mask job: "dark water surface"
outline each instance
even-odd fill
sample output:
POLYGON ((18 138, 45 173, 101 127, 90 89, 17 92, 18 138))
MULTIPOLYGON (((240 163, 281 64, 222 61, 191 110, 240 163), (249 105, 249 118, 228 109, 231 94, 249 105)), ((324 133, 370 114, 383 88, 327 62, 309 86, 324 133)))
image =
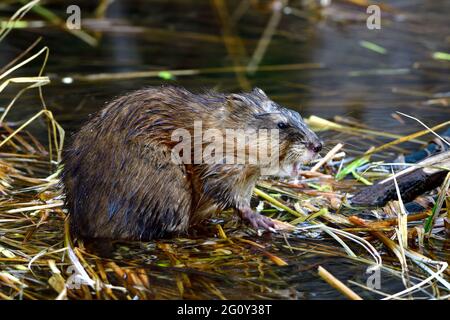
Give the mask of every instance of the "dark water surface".
MULTIPOLYGON (((320 11, 313 9, 300 9, 299 1, 290 1, 292 9, 284 12, 273 38, 261 62, 264 70, 250 74, 233 72, 233 64, 246 67, 272 14, 268 1, 254 2, 261 5, 251 7, 237 20, 236 11, 241 1, 225 1, 230 19, 220 20, 213 1, 116 1, 110 5, 103 20, 95 20, 93 13, 96 7, 92 1, 68 1, 67 5, 76 3, 81 7, 83 28, 100 34, 99 46, 92 47, 58 27, 48 25, 24 30, 15 30, 1 43, 0 64, 4 65, 25 49, 39 36, 44 36, 41 44, 50 47, 50 56, 46 70, 53 82, 44 88, 47 105, 67 132, 72 132, 92 113, 100 109, 105 102, 126 91, 164 83, 175 83, 193 90, 211 88, 223 91, 239 91, 255 86, 262 88, 276 101, 299 111, 305 117, 313 115, 331 119, 335 116, 348 116, 377 130, 399 133, 409 133, 422 128, 416 122, 406 119, 404 124, 393 118, 392 113, 399 111, 418 117, 430 126, 449 119, 450 75, 450 62, 434 59, 433 52, 450 52, 450 2, 446 0, 423 1, 415 0, 389 1, 389 8, 382 9, 382 30, 369 30, 366 26, 365 8, 339 1, 320 11), (92 81, 86 81, 83 76, 157 70, 208 70, 199 74, 179 76, 174 80, 165 80, 159 77, 147 77, 92 81), (385 55, 362 47, 360 41, 368 41, 385 48, 385 55), (229 34, 227 47, 222 36, 224 31, 229 34)), ((353 278, 364 284, 365 265, 359 266, 342 258, 299 259, 287 269, 274 271, 282 279, 279 296, 302 298, 338 298, 342 297, 305 267, 321 263, 343 279, 353 278)), ((40 109, 36 91, 29 91, 16 105, 9 120, 19 120, 30 116, 40 109)), ((15 74, 28 76, 37 75, 40 65, 36 60, 15 74)), ((61 17, 65 16, 65 1, 49 1, 48 7, 61 17)), ((4 107, 17 92, 16 86, 8 89, 0 98, 0 107, 4 107)), ((399 279, 385 284, 394 291, 404 289, 399 279)), ((8 17, 13 11, 11 6, 1 5, 1 17, 8 17)), ((241 287, 231 297, 249 297, 250 293, 241 287)), ((42 18, 31 12, 26 18, 35 21, 42 18)))
MULTIPOLYGON (((396 110, 417 116, 430 125, 447 120, 449 116, 448 100, 449 94, 450 63, 433 59, 432 54, 438 51, 447 52, 449 48, 450 24, 448 18, 450 3, 444 0, 436 1, 401 0, 389 2, 389 11, 382 11, 381 30, 369 30, 366 26, 365 8, 337 2, 323 11, 321 18, 316 11, 303 11, 303 18, 296 14, 284 14, 273 38, 261 62, 262 66, 275 66, 275 71, 265 71, 246 76, 249 85, 261 87, 276 101, 298 110, 305 116, 314 115, 329 118, 337 115, 353 117, 368 125, 393 132, 410 132, 420 127, 412 121, 403 126, 390 115, 396 110), (370 41, 386 49, 386 54, 377 53, 361 46, 359 41, 370 41), (307 64, 302 70, 291 67, 284 71, 276 71, 276 65, 307 64)), ((0 57, 2 64, 10 60, 34 41, 41 34, 44 38, 42 43, 50 47, 51 53, 46 71, 54 80, 44 89, 47 102, 67 131, 78 127, 88 114, 97 111, 105 101, 126 91, 167 82, 158 77, 92 82, 75 81, 69 85, 61 83, 63 78, 79 74, 84 75, 136 71, 220 68, 231 68, 233 64, 222 39, 223 26, 211 1, 113 1, 106 14, 106 20, 93 21, 93 3, 89 1, 78 1, 81 9, 83 26, 103 33, 98 48, 93 48, 71 35, 55 27, 47 27, 15 31, 3 42, 0 57)), ((257 8, 251 7, 236 23, 231 34, 243 44, 236 59, 244 67, 248 62, 272 13, 262 5, 257 8)), ((193 90, 212 88, 223 91, 236 91, 243 90, 234 73, 219 71, 203 75, 179 76, 174 82, 193 90)), ((235 11, 240 1, 227 1, 230 17, 235 11)), ((48 6, 65 18, 62 5, 48 6)), ((28 68, 21 68, 22 73, 29 75, 28 68)), ((292 8, 299 5, 294 0, 292 8)), ((30 13, 29 17, 40 18, 30 13)), ((32 69, 37 70, 37 61, 32 69)))

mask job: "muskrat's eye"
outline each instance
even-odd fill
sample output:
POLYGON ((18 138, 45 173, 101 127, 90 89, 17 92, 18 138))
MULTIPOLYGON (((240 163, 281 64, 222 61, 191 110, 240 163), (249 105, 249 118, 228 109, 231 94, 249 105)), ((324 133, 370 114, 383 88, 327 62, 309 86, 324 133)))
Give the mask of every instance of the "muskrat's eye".
POLYGON ((278 128, 281 129, 286 129, 288 126, 288 124, 284 122, 281 122, 277 123, 278 128))

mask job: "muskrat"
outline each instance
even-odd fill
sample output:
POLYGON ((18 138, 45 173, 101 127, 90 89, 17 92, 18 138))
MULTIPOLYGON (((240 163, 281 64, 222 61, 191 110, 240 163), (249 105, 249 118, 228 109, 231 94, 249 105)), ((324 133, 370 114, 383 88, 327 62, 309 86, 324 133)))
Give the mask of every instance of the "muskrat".
MULTIPOLYGON (((274 224, 271 219, 253 211, 250 207, 250 201, 255 184, 262 173, 261 165, 246 163, 189 163, 174 161, 172 150, 177 143, 172 137, 173 131, 181 128, 194 135, 194 121, 202 121, 203 128, 213 128, 221 134, 230 129, 277 129, 279 137, 279 175, 295 172, 300 164, 310 161, 322 148, 322 142, 307 126, 298 113, 283 107, 270 100, 262 90, 257 88, 250 92, 235 94, 208 93, 194 94, 180 87, 164 86, 139 90, 120 97, 111 102, 76 133, 71 144, 64 152, 62 180, 66 197, 65 204, 68 209, 71 233, 81 238, 102 238, 136 240, 146 240, 187 233, 190 227, 212 216, 215 212, 228 208, 233 208, 256 229, 273 230, 274 224)), ((259 142, 251 139, 248 144, 259 142)))

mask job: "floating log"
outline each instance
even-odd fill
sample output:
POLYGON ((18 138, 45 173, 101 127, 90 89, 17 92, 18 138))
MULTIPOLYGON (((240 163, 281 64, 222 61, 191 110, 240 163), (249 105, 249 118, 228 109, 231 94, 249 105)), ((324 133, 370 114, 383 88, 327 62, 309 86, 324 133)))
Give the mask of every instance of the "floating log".
POLYGON ((450 151, 445 151, 415 164, 376 184, 365 188, 353 196, 350 201, 355 206, 384 206, 388 201, 393 200, 398 198, 395 186, 394 179, 396 179, 399 187, 400 193, 404 202, 408 202, 413 200, 418 196, 441 185, 450 167, 450 151))

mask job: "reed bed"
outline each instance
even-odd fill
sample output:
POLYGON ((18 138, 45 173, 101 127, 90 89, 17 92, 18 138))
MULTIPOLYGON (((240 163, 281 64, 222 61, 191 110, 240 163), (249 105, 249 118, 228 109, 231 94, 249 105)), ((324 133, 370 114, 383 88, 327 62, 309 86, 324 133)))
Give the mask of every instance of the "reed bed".
MULTIPOLYGON (((403 152, 406 142, 421 147, 426 144, 424 136, 448 126, 448 122, 404 136, 377 131, 343 117, 332 121, 313 116, 307 119, 310 126, 324 134, 335 135, 339 132, 342 144, 331 145, 322 159, 305 168, 296 180, 262 179, 255 190, 254 209, 276 220, 282 230, 275 234, 259 234, 241 223, 232 212, 226 211, 193 230, 188 237, 143 242, 103 241, 86 242, 71 238, 59 179, 61 154, 64 144, 64 131, 47 108, 41 89, 50 80, 42 74, 48 57, 48 47, 36 51, 38 40, 24 54, 0 71, 0 93, 12 83, 25 86, 1 113, 0 134, 0 299, 243 299, 304 299, 319 298, 380 299, 448 299, 450 291, 448 261, 448 243, 450 210, 449 193, 450 175, 441 187, 418 198, 424 208, 421 212, 407 213, 401 195, 383 207, 353 207, 348 201, 357 190, 392 175, 385 151, 403 152), (35 115, 14 126, 8 123, 8 114, 23 93, 34 88, 38 89, 42 105, 35 115), (43 57, 44 61, 38 75, 30 77, 13 77, 14 71, 43 57), (48 139, 42 142, 27 129, 37 123, 47 127, 48 139), (359 152, 348 148, 349 142, 359 142, 359 152)), ((247 85, 237 60, 231 68, 194 70, 186 75, 214 72, 235 72, 242 86, 247 85)), ((256 68, 273 33, 273 27, 269 23, 266 34, 253 57, 250 69, 256 68)), ((103 74, 76 78, 81 81, 114 80, 114 76, 103 74)), ((41 7, 33 7, 36 12, 56 24, 61 22, 41 7)), ((128 78, 161 76, 161 71, 129 74, 128 78)), ((14 16, 12 20, 19 19, 39 1, 32 1, 14 16)), ((0 41, 10 32, 15 24, 9 24, 0 31, 0 41)), ((261 66, 262 71, 283 70, 286 66, 261 66)), ((299 68, 321 69, 321 65, 295 65, 299 68)), ((76 35, 92 44, 92 39, 79 31, 76 35)), ((223 1, 213 1, 218 11, 223 10, 223 1)), ((382 50, 366 42, 362 44, 370 50, 382 50)))

